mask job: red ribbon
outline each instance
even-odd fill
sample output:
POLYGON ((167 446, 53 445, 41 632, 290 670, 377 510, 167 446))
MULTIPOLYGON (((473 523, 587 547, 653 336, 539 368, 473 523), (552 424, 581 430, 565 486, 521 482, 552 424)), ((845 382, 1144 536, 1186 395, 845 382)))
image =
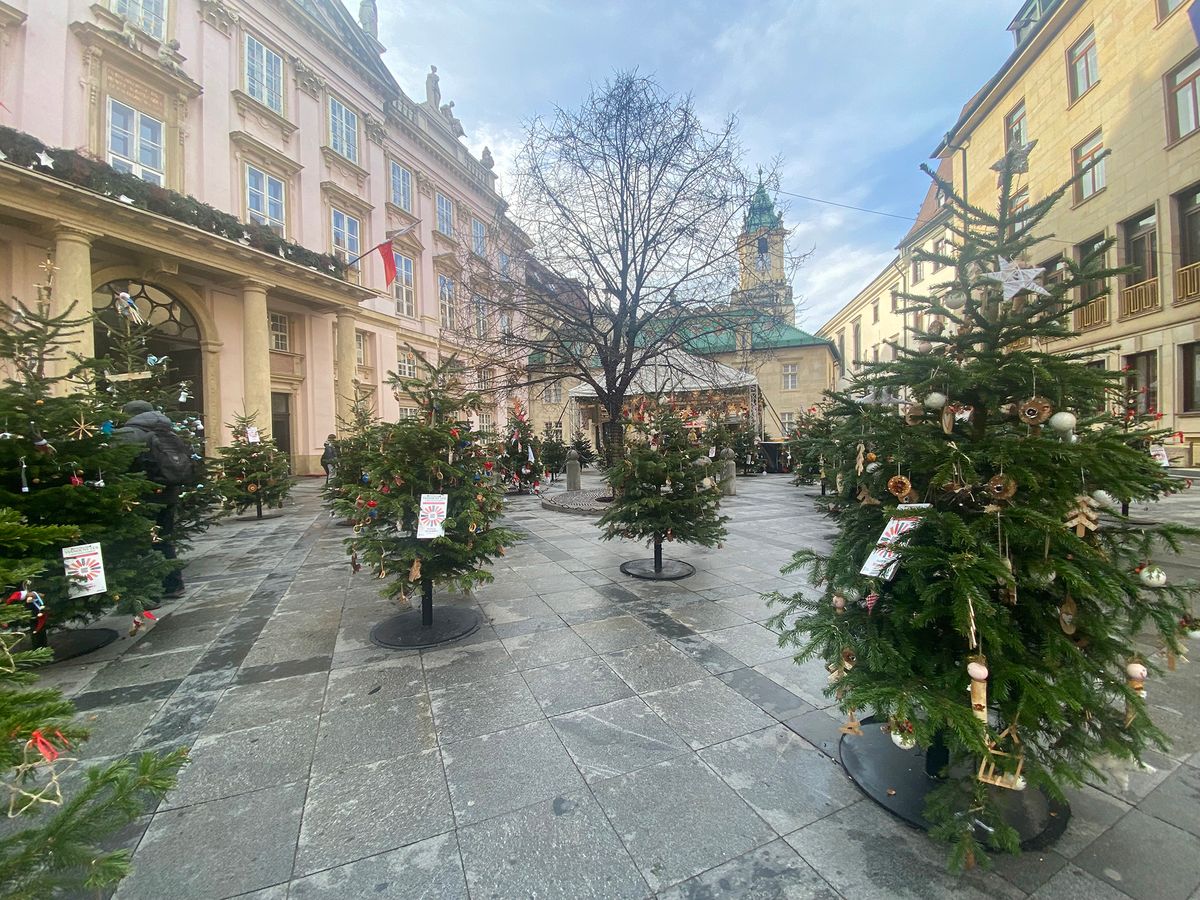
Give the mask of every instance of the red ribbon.
POLYGON ((59 757, 60 753, 56 747, 41 734, 40 730, 36 730, 32 732, 30 742, 41 754, 47 761, 52 763, 59 757))
POLYGON ((151 611, 145 610, 142 614, 145 618, 152 621, 156 621, 156 617, 151 611))

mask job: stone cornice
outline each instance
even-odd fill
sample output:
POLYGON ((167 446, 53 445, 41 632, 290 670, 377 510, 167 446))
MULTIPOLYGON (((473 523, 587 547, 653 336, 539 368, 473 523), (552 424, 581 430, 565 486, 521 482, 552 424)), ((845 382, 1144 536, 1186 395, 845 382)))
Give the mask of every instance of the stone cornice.
MULTIPOLYGON (((328 169, 332 172, 341 171, 355 178, 360 188, 364 186, 369 175, 369 171, 348 159, 327 145, 320 147, 322 156, 328 169)), ((360 199, 360 203, 365 202, 360 199)))
POLYGON ((299 173, 304 167, 299 163, 246 132, 238 131, 230 133, 229 137, 232 144, 246 154, 259 159, 289 177, 299 173))
POLYGON ((283 140, 287 143, 298 128, 298 126, 253 98, 241 89, 234 89, 231 93, 235 103, 238 113, 243 119, 249 115, 256 117, 264 126, 277 128, 283 140))
POLYGON ((358 213, 364 220, 369 216, 374 207, 361 197, 346 190, 332 181, 323 181, 320 186, 322 193, 338 206, 349 212, 358 213))
POLYGON ((191 99, 201 95, 203 88, 176 66, 174 70, 169 69, 158 60, 128 46, 115 33, 91 23, 74 22, 69 27, 85 48, 99 52, 148 83, 171 95, 191 99))
POLYGON ((0 0, 0 29, 23 24, 27 19, 27 14, 19 10, 7 3, 0 0))

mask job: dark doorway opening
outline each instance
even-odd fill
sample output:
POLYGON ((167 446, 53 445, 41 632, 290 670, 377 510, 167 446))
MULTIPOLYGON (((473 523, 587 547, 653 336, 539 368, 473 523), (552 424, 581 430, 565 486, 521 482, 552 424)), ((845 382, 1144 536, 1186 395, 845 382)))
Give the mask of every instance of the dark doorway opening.
POLYGON ((280 450, 289 457, 289 471, 294 471, 294 466, 292 455, 292 437, 291 420, 292 396, 287 393, 271 393, 271 436, 280 450))

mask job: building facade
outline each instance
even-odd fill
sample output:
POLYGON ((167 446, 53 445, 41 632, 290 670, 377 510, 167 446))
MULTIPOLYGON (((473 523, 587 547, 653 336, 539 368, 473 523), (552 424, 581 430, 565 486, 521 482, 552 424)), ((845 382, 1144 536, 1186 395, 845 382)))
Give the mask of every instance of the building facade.
MULTIPOLYGON (((330 255, 350 267, 312 267, 289 249, 273 253, 65 180, 53 167, 0 165, 0 292, 30 299, 48 251, 57 267, 53 299, 56 310, 75 303, 105 311, 124 290, 160 328, 162 347, 193 385, 213 446, 228 440, 223 424, 248 411, 291 453, 296 472, 315 472, 323 441, 347 417, 356 395, 387 419, 416 413, 386 385, 388 373, 416 374, 418 353, 433 361, 447 356, 467 333, 491 328, 475 299, 515 273, 523 238, 506 220, 489 153, 477 160, 460 141, 464 131, 432 68, 420 102, 403 92, 381 59, 375 2, 363 2, 360 22, 338 0, 0 0, 0 123, 54 147, 67 148, 272 232, 297 247, 330 255), (383 252, 395 262, 397 279, 387 286, 383 252)), ((103 349, 91 332, 78 337, 84 353, 103 349)), ((469 379, 486 387, 489 373, 480 370, 469 379)))

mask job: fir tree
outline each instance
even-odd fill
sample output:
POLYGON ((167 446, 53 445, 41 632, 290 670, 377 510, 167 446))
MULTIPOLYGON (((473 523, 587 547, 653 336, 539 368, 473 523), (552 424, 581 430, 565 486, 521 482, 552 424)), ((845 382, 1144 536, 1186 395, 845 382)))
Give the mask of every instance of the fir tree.
POLYGON ((1186 532, 1178 527, 1136 525, 1117 513, 1098 516, 1092 494, 1102 490, 1127 500, 1154 500, 1173 487, 1145 450, 1146 435, 1125 430, 1120 374, 1088 367, 1092 352, 1059 349, 1070 315, 1095 297, 1092 287, 1120 273, 1104 268, 1102 251, 1072 263, 1062 282, 1044 286, 1023 260, 1040 254, 1035 228, 1070 185, 1017 213, 1010 209, 1027 148, 1010 151, 1001 166, 998 213, 969 205, 939 180, 955 211, 956 252, 923 255, 955 270, 945 293, 905 300, 929 325, 914 335, 915 351, 895 345, 896 361, 868 365, 846 393, 832 395, 830 443, 842 449, 831 465, 837 494, 828 506, 840 529, 830 555, 800 550, 786 571, 806 570, 821 593, 772 598, 783 610, 773 621, 803 660, 820 655, 837 681, 828 690, 856 728, 856 711, 872 710, 900 740, 949 751, 950 764, 926 808, 938 836, 952 841, 951 865, 959 867, 983 858, 983 845, 1015 851, 1019 835, 1002 817, 1006 790, 1036 787, 1052 795, 1112 768, 1113 759, 1135 760, 1165 740, 1146 713, 1144 676, 1159 669, 1144 645, 1146 628, 1173 652, 1190 587, 1147 587, 1138 572, 1186 532), (897 546, 897 566, 865 568, 889 519, 909 515, 920 522, 897 546), (874 398, 908 397, 897 405, 874 398))
POLYGON ((426 378, 414 380, 391 379, 393 389, 403 392, 420 413, 417 417, 378 426, 378 450, 367 457, 361 484, 353 496, 343 495, 333 501, 334 510, 355 522, 355 535, 346 541, 355 568, 365 566, 385 583, 381 592, 390 598, 405 599, 420 585, 427 628, 432 624, 432 593, 435 585, 449 585, 463 589, 494 580, 484 564, 502 554, 516 539, 515 533, 494 524, 502 513, 504 484, 491 477, 498 465, 488 453, 482 436, 473 431, 468 416, 482 405, 480 394, 463 392, 455 359, 436 365, 424 363, 426 378), (417 537, 422 494, 448 494, 444 536, 427 539, 417 537))
POLYGON ((534 493, 540 488, 542 465, 538 457, 539 446, 523 404, 518 400, 514 400, 497 458, 500 479, 519 493, 534 493))
POLYGON ((551 428, 551 424, 547 422, 544 427, 540 443, 541 451, 541 461, 545 471, 552 481, 563 471, 566 463, 567 446, 556 434, 551 428))
POLYGON ((271 437, 258 429, 254 415, 235 414, 235 422, 230 424, 233 440, 231 445, 219 448, 220 462, 218 469, 217 489, 223 498, 225 507, 240 515, 251 507, 255 508, 257 518, 262 519, 264 508, 281 508, 292 488, 288 457, 280 451, 271 437))
MULTIPOLYGON (((115 605, 136 617, 148 606, 158 606, 163 578, 174 564, 152 550, 156 539, 154 485, 130 469, 138 449, 109 440, 115 411, 93 392, 94 378, 89 362, 68 355, 65 349, 77 329, 90 326, 90 319, 72 319, 70 311, 56 316, 48 313, 48 287, 41 286, 42 295, 35 309, 14 299, 12 312, 0 326, 0 357, 9 372, 0 390, 0 505, 15 510, 32 524, 70 526, 78 532, 78 544, 100 543, 108 589, 101 593, 72 597, 81 585, 65 573, 59 548, 43 550, 46 569, 39 592, 46 602, 46 627, 53 628, 97 618, 115 605)), ((44 632, 36 633, 37 643, 44 641, 44 632)))
POLYGON ((678 415, 671 410, 660 409, 648 416, 648 421, 636 426, 642 440, 629 444, 625 458, 606 472, 615 500, 599 520, 605 541, 619 537, 648 541, 654 550, 654 573, 663 572, 662 545, 664 541, 697 544, 708 547, 719 546, 726 536, 724 524, 729 519, 718 514, 720 494, 715 465, 707 455, 707 449, 691 442, 678 415))
POLYGON ((130 850, 102 850, 98 845, 144 812, 149 801, 158 802, 174 784, 175 774, 184 761, 183 751, 163 756, 147 754, 137 761, 122 761, 87 771, 82 786, 64 801, 59 780, 87 732, 73 720, 75 709, 57 689, 37 688, 34 669, 52 660, 50 649, 22 649, 35 623, 45 557, 57 547, 78 541, 81 532, 71 526, 39 526, 27 524, 15 510, 0 508, 0 585, 6 597, 25 595, 28 600, 0 606, 0 730, 6 737, 0 744, 0 800, 17 823, 0 838, 0 880, 5 898, 41 898, 112 885, 129 871, 130 850))
POLYGON ((824 476, 827 460, 836 460, 838 454, 831 440, 833 421, 826 417, 824 407, 811 407, 800 415, 793 430, 788 439, 787 446, 791 459, 793 483, 798 485, 819 482, 824 493, 826 486, 824 476))
POLYGON ((578 455, 581 468, 582 469, 594 464, 597 458, 591 443, 585 432, 581 429, 577 429, 572 436, 571 448, 575 450, 578 455))
POLYGON ((352 407, 349 421, 340 422, 342 434, 334 442, 337 453, 331 473, 323 489, 324 498, 332 505, 341 499, 356 497, 364 484, 364 477, 369 466, 378 456, 383 427, 368 402, 362 398, 357 398, 352 407))

